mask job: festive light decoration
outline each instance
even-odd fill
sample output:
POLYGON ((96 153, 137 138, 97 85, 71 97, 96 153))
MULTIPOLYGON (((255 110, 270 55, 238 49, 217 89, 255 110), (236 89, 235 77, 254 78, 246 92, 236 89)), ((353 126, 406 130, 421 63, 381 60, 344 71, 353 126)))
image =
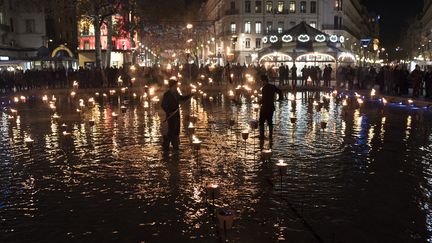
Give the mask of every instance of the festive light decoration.
POLYGON ((305 34, 302 34, 297 37, 298 41, 302 42, 306 42, 310 41, 310 37, 309 36, 305 34))
POLYGON ((331 35, 329 39, 330 39, 330 41, 334 43, 338 41, 338 37, 335 35, 331 35))
POLYGON ((278 37, 274 35, 272 37, 271 35, 269 39, 271 43, 276 43, 278 41, 278 37))
POLYGON ((320 42, 324 42, 326 40, 326 36, 322 34, 317 35, 315 37, 315 41, 320 42))
POLYGON ((293 41, 293 37, 290 35, 283 35, 282 38, 283 43, 284 42, 288 42, 286 43, 291 42, 293 41))

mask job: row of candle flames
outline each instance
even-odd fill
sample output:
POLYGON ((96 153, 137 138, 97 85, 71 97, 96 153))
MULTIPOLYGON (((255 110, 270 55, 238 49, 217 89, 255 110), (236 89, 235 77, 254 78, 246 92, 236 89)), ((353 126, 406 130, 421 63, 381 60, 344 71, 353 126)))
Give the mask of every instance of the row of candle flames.
MULTIPOLYGON (((43 103, 48 104, 49 109, 53 112, 52 118, 54 122, 58 122, 60 120, 61 116, 56 112, 57 108, 56 103, 57 99, 54 94, 50 97, 47 95, 43 95, 42 98, 43 103)), ((150 102, 156 103, 159 102, 159 98, 155 95, 155 91, 154 87, 150 87, 150 88, 146 86, 145 89, 149 91, 144 93, 142 96, 143 100, 143 107, 147 110, 150 106, 150 102)), ((77 113, 81 115, 86 107, 85 101, 82 99, 78 99, 78 107, 76 110, 77 113)), ((18 109, 10 108, 8 118, 9 120, 13 120, 17 119, 18 115, 18 109)), ((79 85, 77 81, 74 81, 72 90, 70 93, 70 98, 75 98, 77 94, 78 87, 79 85)), ((15 104, 22 103, 26 103, 27 99, 24 95, 19 97, 13 97, 13 101, 15 104)), ((67 125, 63 123, 61 126, 62 133, 66 138, 72 134, 67 131, 67 125)), ((106 93, 102 93, 102 97, 107 100, 109 96, 113 96, 118 92, 114 89, 109 90, 109 95, 106 93)), ((87 102, 87 106, 92 109, 95 105, 95 97, 90 97, 87 102)), ((31 137, 27 135, 24 139, 25 144, 32 145, 34 141, 31 137)), ((120 87, 120 93, 125 94, 128 89, 127 87, 120 87)), ((117 120, 119 114, 113 111, 111 114, 114 120, 117 120)), ((89 119, 88 123, 91 127, 95 125, 95 121, 93 118, 89 119)), ((122 104, 120 108, 122 113, 126 113, 127 107, 122 104)), ((94 94, 97 98, 101 95, 98 91, 94 94)), ((137 93, 133 93, 132 95, 134 99, 138 97, 137 93)), ((119 77, 119 83, 121 83, 121 77, 119 77)))
MULTIPOLYGON (((202 141, 196 137, 194 124, 197 120, 197 118, 194 114, 189 116, 190 122, 188 128, 188 133, 192 135, 192 146, 197 152, 201 147, 202 141)), ((251 98, 253 103, 253 110, 257 112, 259 110, 258 99, 260 95, 257 90, 252 91, 250 87, 246 85, 240 86, 240 85, 236 87, 236 91, 243 90, 251 94, 251 98)), ((53 94, 50 100, 46 94, 42 98, 42 102, 49 104, 49 108, 55 113, 51 116, 54 121, 58 121, 60 117, 56 112, 56 98, 53 94)), ((155 94, 154 88, 149 88, 148 93, 144 92, 143 96, 144 100, 143 108, 149 108, 149 100, 156 103, 160 100, 155 94)), ((321 110, 323 104, 329 101, 332 96, 337 98, 338 91, 334 90, 331 95, 327 94, 323 96, 323 103, 318 103, 315 99, 312 104, 317 110, 321 110)), ((277 166, 280 176, 286 174, 288 165, 285 161, 281 159, 275 165, 277 166)), ((207 94, 200 90, 202 84, 198 82, 198 86, 191 84, 190 86, 192 94, 198 92, 202 97, 206 98, 207 94)), ((272 149, 261 149, 261 156, 264 161, 270 161, 272 154, 272 149)), ((207 184, 206 189, 214 196, 216 191, 219 187, 218 183, 212 182, 207 184)), ((80 115, 86 106, 83 99, 79 99, 77 111, 80 115)), ((73 99, 76 96, 78 87, 78 82, 74 81, 72 90, 70 95, 73 99)), ((16 118, 18 113, 16 109, 11 108, 8 117, 11 120, 16 118)), ((359 94, 355 93, 357 103, 360 107, 364 102, 364 97, 360 96, 359 94)), ((21 96, 19 97, 14 97, 14 102, 17 103, 21 102, 26 103, 26 96, 21 96)), ((241 134, 243 139, 246 141, 249 136, 249 129, 244 129, 241 134)), ((252 129, 257 129, 258 123, 256 119, 252 119, 249 124, 252 129)), ((32 145, 34 141, 30 136, 26 136, 24 142, 28 145, 32 145)), ((66 130, 67 125, 62 123, 63 136, 68 136, 71 134, 66 130)), ((94 107, 95 103, 95 99, 92 97, 88 99, 88 107, 94 107)), ((295 107, 295 96, 289 94, 288 98, 292 103, 295 107)), ((348 105, 348 95, 341 101, 344 107, 348 105)), ((229 90, 228 97, 233 100, 235 95, 233 90, 229 90)), ((371 99, 375 98, 376 92, 373 88, 370 94, 371 99)), ((235 123, 235 120, 231 119, 227 122, 231 128, 235 123)), ((119 91, 123 94, 127 92, 127 87, 122 87, 119 91)), ((116 94, 116 89, 109 90, 109 95, 112 96, 116 94)), ((297 117, 289 117, 292 124, 296 123, 297 117)), ((117 119, 118 115, 115 111, 111 113, 113 119, 117 119)), ((325 121, 321 121, 321 128, 325 129, 327 123, 325 121)), ((93 118, 88 121, 90 126, 94 126, 95 122, 93 118)), ((387 104, 387 100, 383 98, 379 100, 385 105, 387 104)), ((125 112, 127 108, 123 105, 120 107, 122 112, 125 112)), ((105 99, 109 96, 105 93, 101 93, 105 99)), ((409 105, 413 104, 413 100, 408 100, 409 105)), ((213 101, 213 97, 210 96, 208 100, 213 101)), ((96 92, 95 95, 100 97, 100 93, 96 92)), ((133 97, 136 98, 137 94, 133 92, 133 97)), ((121 83, 121 78, 119 78, 119 83, 121 83)), ((251 81, 250 76, 248 81, 251 81)), ((169 83, 166 80, 165 84, 169 83)))
MULTIPOLYGON (((199 150, 202 142, 194 135, 195 128, 193 124, 196 120, 196 116, 189 116, 190 122, 188 128, 188 133, 192 135, 192 145, 195 150, 199 150)), ((324 103, 329 102, 332 96, 336 98, 338 97, 338 93, 335 89, 331 94, 327 94, 323 96, 323 103, 318 103, 315 99, 313 102, 313 106, 317 108, 317 111, 321 110, 324 103)), ((278 170, 279 176, 281 177, 287 173, 288 165, 283 159, 279 159, 275 164, 278 170)), ((215 194, 219 187, 218 183, 212 182, 207 184, 206 188, 209 194, 212 195, 213 199, 215 194)), ((272 154, 272 149, 262 149, 261 154, 262 160, 266 161, 270 161, 272 154)), ((252 101, 256 103, 253 103, 253 107, 254 111, 259 111, 259 105, 257 104, 257 100, 259 96, 256 90, 254 92, 255 95, 251 95, 252 101)), ((355 99, 360 107, 364 102, 364 97, 355 92, 355 99)), ((242 137, 245 141, 249 138, 249 131, 250 130, 246 129, 241 132, 242 137)), ((252 129, 256 129, 258 127, 258 123, 256 119, 252 119, 249 124, 252 129)), ((344 107, 348 106, 349 102, 349 97, 345 96, 342 100, 342 106, 344 107)), ((230 226, 232 225, 232 214, 222 219, 228 221, 230 226)), ((290 93, 288 98, 292 103, 295 107, 295 97, 292 95, 290 93)), ((235 97, 234 92, 235 91, 229 90, 228 96, 232 99, 235 97)), ((373 100, 376 95, 375 89, 372 89, 370 95, 373 100)), ((321 121, 321 128, 325 130, 327 123, 326 121, 321 121)), ((231 118, 228 122, 229 126, 233 126, 236 122, 231 118)), ((292 124, 296 123, 297 117, 289 117, 292 124)), ((385 105, 389 102, 385 98, 384 97, 379 100, 385 105)), ((237 89, 243 88, 250 93, 251 90, 238 85, 237 89)), ((413 106, 413 101, 410 99, 408 99, 408 104, 413 106)))
MULTIPOLYGON (((329 103, 331 98, 336 98, 336 102, 340 102, 342 99, 342 106, 347 107, 348 105, 352 105, 351 101, 348 95, 342 96, 338 96, 338 92, 339 91, 335 90, 330 93, 323 95, 322 98, 323 102, 318 102, 314 98, 312 105, 317 108, 315 109, 320 112, 324 104, 329 103)), ((256 89, 251 96, 253 104, 252 106, 254 111, 258 112, 259 108, 258 101, 258 97, 260 97, 256 89)), ((263 149, 261 152, 262 158, 265 160, 269 160, 272 154, 271 149, 263 149)), ((360 108, 364 103, 365 97, 355 92, 355 100, 360 108)), ((252 129, 256 129, 258 127, 258 123, 256 119, 251 119, 249 125, 252 129)), ((295 96, 289 93, 288 99, 295 108, 296 102, 295 96)), ((244 129, 242 132, 242 138, 247 141, 250 129, 244 129)), ((373 101, 376 96, 376 90, 372 89, 370 93, 370 99, 373 101)), ((320 123, 321 129, 326 129, 327 125, 327 121, 323 119, 320 123)), ((245 85, 246 86, 239 86, 235 89, 243 89, 250 93, 251 93, 251 89, 245 85)), ((234 91, 229 89, 228 95, 231 99, 235 99, 234 91)), ((385 106, 388 102, 384 97, 378 100, 385 106)), ((296 116, 291 116, 290 119, 291 123, 295 124, 297 120, 296 116)), ((231 118, 228 122, 229 126, 233 126, 236 122, 231 118)), ((286 167, 286 162, 285 164, 282 159, 278 164, 278 166, 286 167)), ((409 99, 407 101, 408 105, 414 106, 413 100, 409 99)), ((189 129, 193 129, 193 124, 194 123, 190 122, 189 129)))
MULTIPOLYGON (((243 90, 250 94, 253 104, 254 111, 259 111, 258 98, 261 96, 256 89, 252 93, 252 89, 247 85, 239 85, 234 89, 238 92, 243 90)), ((155 94, 155 89, 152 87, 145 87, 148 92, 144 92, 142 97, 144 101, 143 104, 144 108, 150 108, 149 100, 155 103, 159 102, 159 98, 155 94)), ((52 117, 53 121, 57 121, 61 118, 56 112, 56 97, 53 95, 50 101, 47 95, 43 95, 42 101, 49 104, 49 107, 54 113, 52 117)), ((318 103, 315 99, 312 104, 319 111, 325 103, 329 101, 332 96, 337 98, 337 91, 333 90, 332 95, 328 94, 323 95, 323 102, 318 103)), ((198 92, 204 99, 208 94, 199 89, 202 87, 202 83, 198 82, 197 86, 190 83, 191 93, 195 93, 198 92)), ((74 81, 70 96, 75 99, 79 85, 77 81, 74 81)), ((80 114, 82 113, 86 106, 83 99, 79 99, 79 107, 75 110, 80 114)), ((360 107, 364 102, 364 97, 356 93, 355 94, 357 103, 360 107)), ((17 116, 18 110, 11 108, 8 118, 11 120, 17 116)), ((21 96, 19 97, 14 97, 14 102, 17 103, 21 102, 26 103, 26 96, 21 96)), ((95 99, 91 96, 88 100, 88 106, 92 108, 95 104, 95 99)), ((194 135, 191 142, 197 146, 202 142, 194 135)), ((231 100, 235 100, 235 94, 233 90, 228 90, 228 96, 231 100)), ((292 103, 293 107, 295 104, 295 97, 290 93, 288 98, 292 103)), ((347 96, 343 99, 342 104, 344 107, 348 105, 349 98, 347 96)), ((251 120, 250 125, 255 130, 257 126, 257 120, 251 120)), ((27 144, 31 144, 34 140, 28 136, 24 139, 27 144)), ((322 130, 326 128, 327 122, 323 120, 320 122, 322 130)), ((120 93, 125 94, 128 89, 127 87, 120 87, 120 93)), ((114 96, 117 92, 114 88, 109 91, 109 96, 114 96)), ((194 130, 193 124, 194 120, 191 120, 188 129, 190 131, 194 130)), ((375 89, 372 89, 370 95, 372 100, 376 95, 375 89)), ((118 114, 115 112, 110 113, 114 119, 118 119, 118 114)), ((94 126, 95 122, 93 118, 88 121, 90 126, 94 126)), ((290 117, 291 123, 296 123, 297 117, 290 117)), ((242 137, 246 136, 250 132, 247 130, 243 130, 242 137)), ((125 112, 127 108, 123 104, 120 108, 122 112, 125 112)), ((387 104, 387 100, 383 98, 379 100, 385 105, 387 104)), ((66 129, 62 132, 64 136, 70 136, 66 129)), ((229 119, 229 124, 230 126, 234 125, 234 121, 229 119)), ((108 94, 102 93, 104 99, 108 98, 108 94)), ((120 76, 118 80, 119 85, 123 83, 120 76)), ((412 105, 413 101, 409 98, 408 104, 412 105)), ((133 92, 132 96, 137 99, 137 94, 133 92)), ((211 95, 208 100, 213 101, 213 97, 211 95)), ((95 95, 100 96, 100 92, 96 92, 95 95)), ((250 77, 248 77, 248 81, 254 80, 250 77)), ((163 82, 168 85, 168 79, 163 82)), ((64 123, 62 126, 66 126, 64 123)), ((179 91, 181 93, 180 88, 179 91)))
MULTIPOLYGON (((148 87, 146 84, 145 91, 142 96, 143 100, 143 105, 144 109, 148 109, 150 106, 150 102, 157 103, 160 101, 158 96, 155 95, 155 87, 148 87)), ((47 95, 43 95, 42 100, 45 103, 49 105, 49 107, 53 112, 52 118, 56 123, 62 117, 57 114, 56 109, 57 109, 56 104, 57 99, 54 94, 50 99, 47 95)), ((71 99, 76 97, 79 84, 77 81, 73 81, 72 90, 70 94, 71 99)), ((78 99, 78 108, 75 110, 81 115, 86 106, 83 99, 78 99)), ((10 108, 10 113, 7 119, 12 120, 16 119, 18 113, 18 109, 10 108)), ((19 97, 14 97, 13 100, 15 104, 20 103, 26 103, 26 96, 21 96, 19 97)), ((102 97, 106 100, 109 96, 113 96, 118 92, 114 89, 111 89, 108 94, 106 93, 102 93, 102 97)), ((95 100, 92 96, 88 100, 88 107, 92 108, 95 104, 95 100)), ((26 136, 24 140, 26 144, 31 145, 34 141, 30 136, 26 136)), ((67 125, 62 123, 63 135, 66 136, 72 135, 66 131, 67 125)), ((195 85, 191 84, 191 92, 196 93, 199 88, 195 85)), ((129 88, 125 87, 121 87, 120 90, 121 94, 126 94, 129 88)), ((119 114, 114 111, 111 114, 114 120, 117 120, 119 114)), ((120 108, 122 113, 126 113, 127 107, 122 104, 120 108)), ((87 123, 91 126, 95 125, 95 119, 90 119, 87 123)), ((205 98, 207 97, 207 93, 204 93, 201 89, 197 92, 205 98)), ((117 83, 121 86, 123 82, 120 76, 117 83)), ((137 93, 133 93, 132 95, 134 99, 138 97, 137 93)), ((98 97, 101 95, 98 91, 94 94, 98 97)), ((168 86, 168 80, 164 80, 164 84, 168 86)), ((200 88, 203 83, 198 82, 197 84, 200 88)), ((208 97, 210 101, 213 101, 214 97, 208 97)), ((179 90, 180 94, 181 92, 180 88, 179 90)))

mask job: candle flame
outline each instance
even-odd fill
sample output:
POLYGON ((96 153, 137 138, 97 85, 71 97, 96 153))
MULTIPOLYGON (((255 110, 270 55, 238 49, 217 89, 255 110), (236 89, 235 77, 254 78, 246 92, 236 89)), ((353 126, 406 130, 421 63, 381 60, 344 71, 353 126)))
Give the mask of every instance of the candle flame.
POLYGON ((285 161, 281 159, 277 161, 279 162, 275 165, 280 166, 287 166, 287 163, 283 162, 285 161))

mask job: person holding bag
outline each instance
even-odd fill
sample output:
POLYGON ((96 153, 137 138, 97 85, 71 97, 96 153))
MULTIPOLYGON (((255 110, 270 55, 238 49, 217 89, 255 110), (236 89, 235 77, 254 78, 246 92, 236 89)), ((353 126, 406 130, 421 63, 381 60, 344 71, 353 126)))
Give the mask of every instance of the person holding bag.
POLYGON ((161 124, 162 129, 163 141, 162 147, 164 152, 168 152, 171 143, 174 151, 178 151, 180 141, 179 137, 180 131, 180 121, 179 102, 189 99, 191 95, 184 96, 180 95, 177 89, 177 81, 171 78, 168 83, 169 89, 164 93, 161 104, 162 108, 166 115, 166 120, 162 123, 167 123, 168 128, 166 133, 163 128, 164 124, 161 124))

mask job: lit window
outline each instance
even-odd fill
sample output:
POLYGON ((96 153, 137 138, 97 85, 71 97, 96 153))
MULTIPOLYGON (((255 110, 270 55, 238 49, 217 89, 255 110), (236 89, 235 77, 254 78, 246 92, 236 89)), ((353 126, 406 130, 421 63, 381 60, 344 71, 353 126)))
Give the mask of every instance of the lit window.
POLYGON ((273 5, 272 1, 267 1, 266 4, 266 11, 267 13, 271 13, 273 11, 272 7, 273 9, 273 5))
POLYGON ((316 13, 316 3, 318 2, 314 1, 311 1, 310 4, 310 13, 316 13))
POLYGON ((272 30, 272 22, 267 22, 266 29, 266 33, 270 33, 272 30))
POLYGON ((244 34, 245 33, 251 33, 251 22, 250 21, 246 21, 245 24, 244 34))
POLYGON ((249 49, 250 48, 250 44, 251 40, 250 38, 246 38, 245 41, 245 48, 249 49))
POLYGON ((256 38, 255 47, 257 48, 261 48, 261 39, 260 38, 256 38))
POLYGON ((296 11, 296 2, 294 1, 290 1, 289 8, 290 13, 295 13, 296 11))
POLYGON ((335 0, 335 10, 340 11, 342 10, 342 0, 335 0))
POLYGON ((306 1, 301 1, 300 4, 300 13, 306 13, 306 1))
POLYGON ((277 31, 280 35, 283 31, 284 22, 278 22, 278 27, 277 31))
POLYGON ((256 34, 261 34, 262 32, 262 26, 261 22, 256 22, 255 25, 255 30, 256 34))
POLYGON ((262 2, 260 1, 255 1, 255 13, 262 13, 262 2))
POLYGON ((251 1, 245 1, 245 13, 251 13, 251 1))
POLYGON ((316 21, 311 21, 310 24, 311 27, 316 28, 316 21))
POLYGON ((230 30, 232 34, 236 33, 236 24, 235 23, 231 23, 230 26, 230 30))
POLYGON ((278 4, 278 12, 281 13, 284 11, 284 2, 283 1, 279 1, 278 4))
POLYGON ((237 41, 237 37, 233 37, 232 39, 231 48, 233 50, 237 49, 236 48, 237 41))
POLYGON ((90 48, 90 44, 88 40, 85 40, 84 43, 84 50, 89 50, 90 48))

